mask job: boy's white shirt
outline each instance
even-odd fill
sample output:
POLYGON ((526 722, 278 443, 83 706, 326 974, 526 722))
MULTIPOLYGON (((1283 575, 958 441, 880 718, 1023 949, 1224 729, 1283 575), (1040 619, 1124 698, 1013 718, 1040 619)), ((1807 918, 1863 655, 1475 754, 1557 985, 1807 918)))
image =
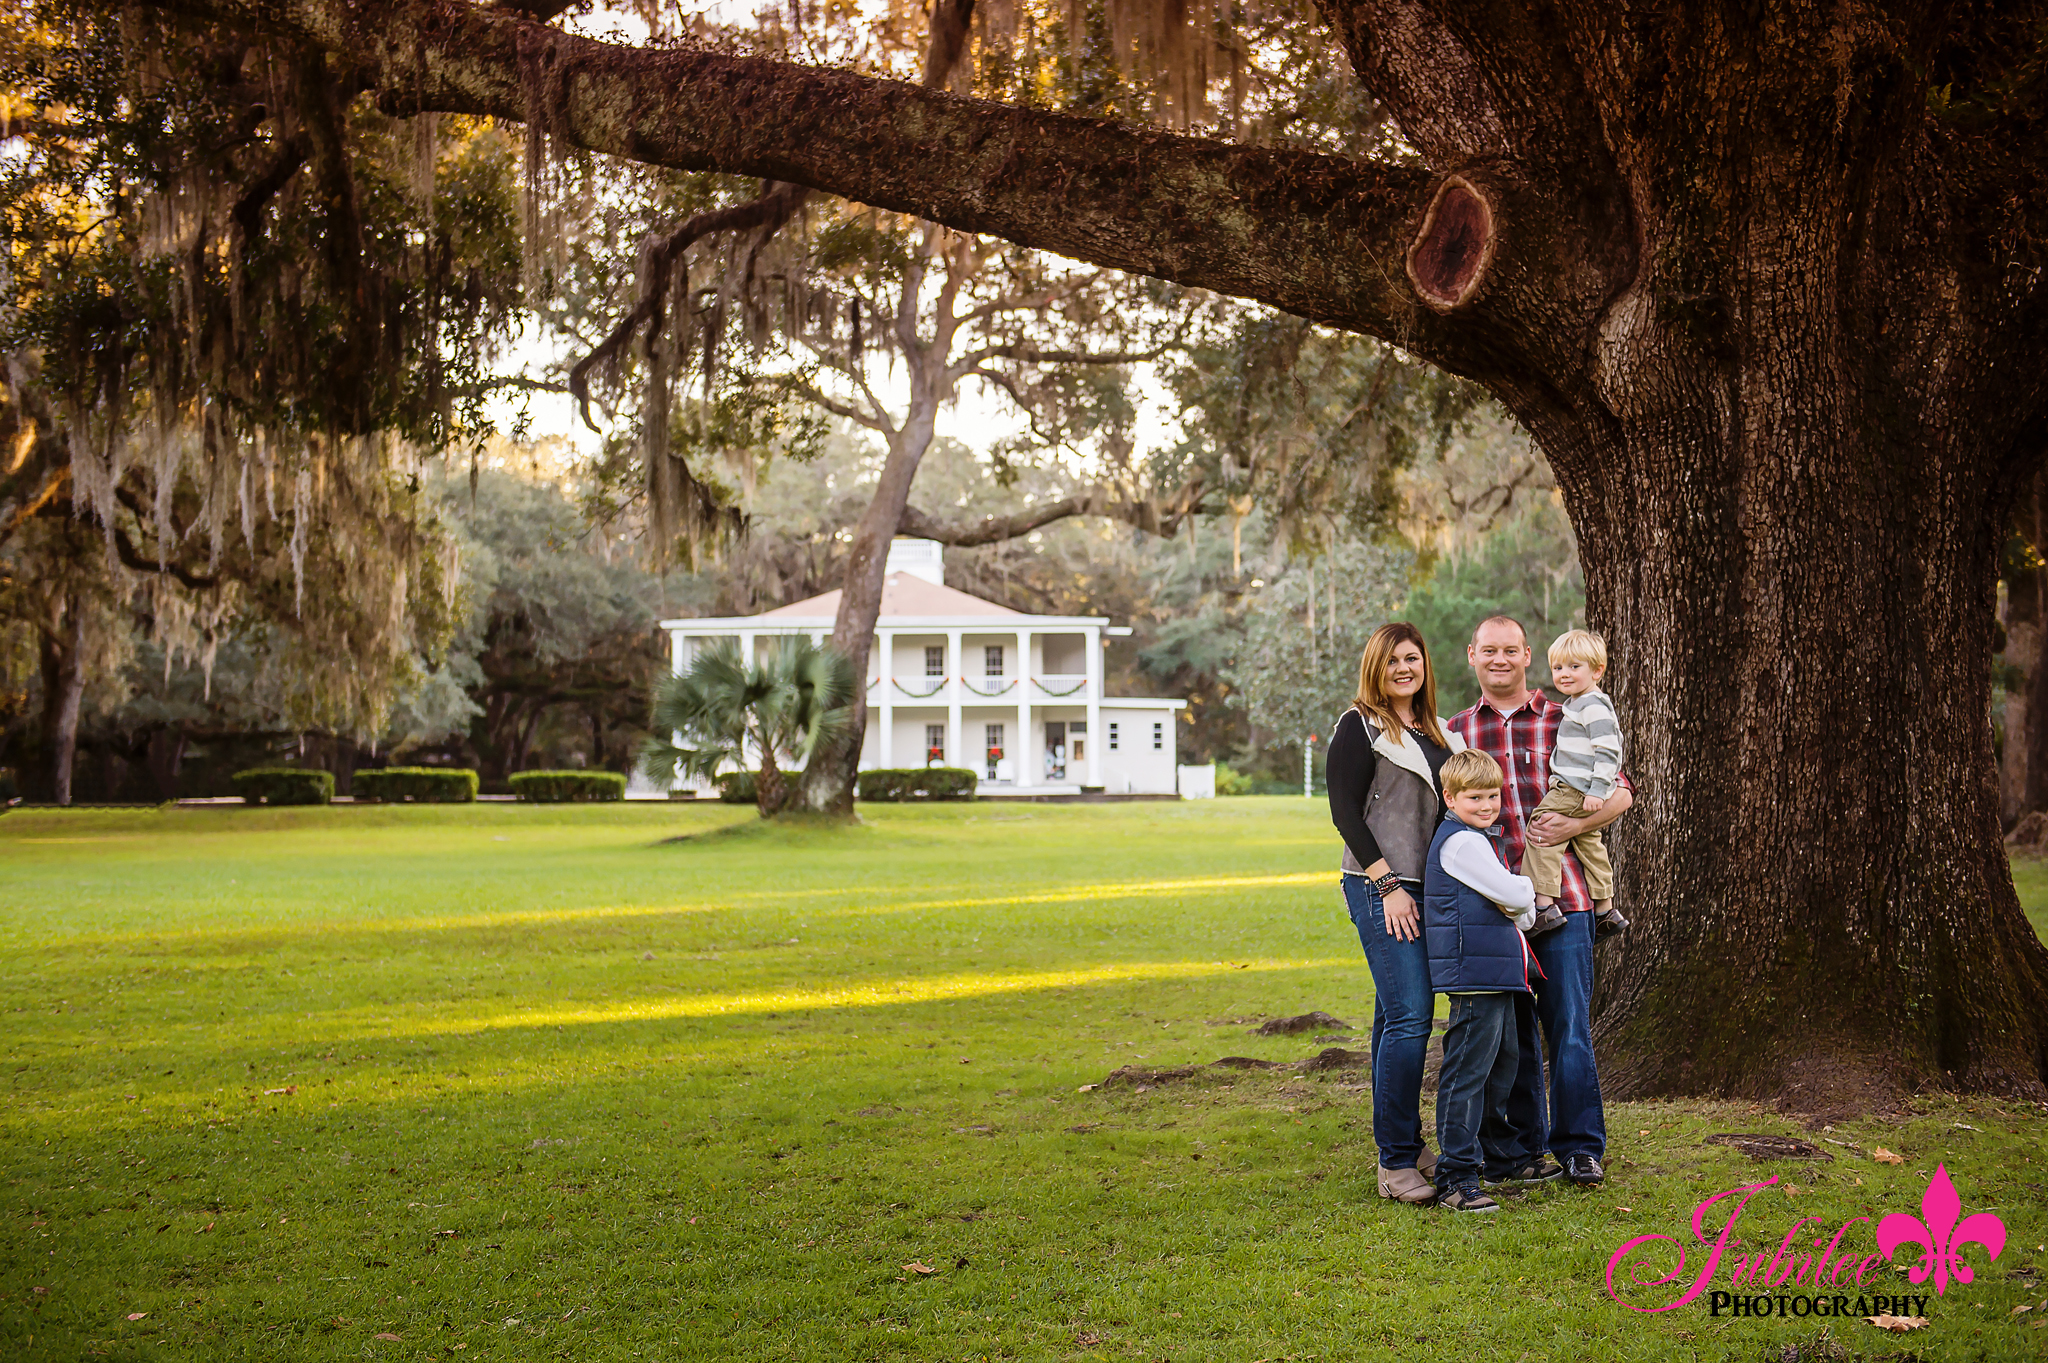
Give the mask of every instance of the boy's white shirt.
POLYGON ((1502 863, 1484 834, 1467 826, 1454 833, 1443 845, 1440 859, 1444 871, 1497 905, 1516 910, 1515 927, 1524 931, 1534 923, 1535 897, 1531 878, 1510 872, 1502 863))

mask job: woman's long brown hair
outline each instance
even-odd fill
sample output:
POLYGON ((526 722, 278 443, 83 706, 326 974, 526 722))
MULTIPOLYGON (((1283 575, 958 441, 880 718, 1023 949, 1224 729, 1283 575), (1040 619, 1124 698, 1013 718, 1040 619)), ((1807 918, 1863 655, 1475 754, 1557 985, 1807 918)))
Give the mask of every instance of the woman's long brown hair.
POLYGON ((1390 622, 1376 629, 1363 650, 1355 705, 1362 715, 1377 722, 1385 734, 1397 738, 1404 726, 1394 712, 1394 698, 1386 684, 1390 661, 1398 644, 1413 643, 1422 654, 1422 685, 1412 699, 1417 727, 1441 748, 1449 745, 1437 719, 1435 674, 1426 642, 1417 627, 1405 622, 1390 622))

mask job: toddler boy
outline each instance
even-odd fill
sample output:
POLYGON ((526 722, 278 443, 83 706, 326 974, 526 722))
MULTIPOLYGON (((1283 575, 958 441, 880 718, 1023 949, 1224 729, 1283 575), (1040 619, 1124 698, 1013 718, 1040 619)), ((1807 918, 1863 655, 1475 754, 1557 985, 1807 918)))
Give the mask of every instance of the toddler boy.
POLYGON ((1471 748, 1449 756, 1438 775, 1447 810, 1430 846, 1423 882, 1423 923, 1433 991, 1452 996, 1437 1097, 1438 1205, 1454 1212, 1490 1213, 1500 1208, 1482 1187, 1483 1168, 1513 1165, 1520 1154, 1505 1108, 1517 1075, 1520 1053, 1514 994, 1527 993, 1533 956, 1522 934, 1535 915, 1530 879, 1508 872, 1500 849, 1501 767, 1486 753, 1471 748))
MULTIPOLYGON (((1532 814, 1555 813, 1574 818, 1599 812, 1614 792, 1623 755, 1623 741, 1616 714, 1601 685, 1607 666, 1607 650, 1600 635, 1575 628, 1556 638, 1548 652, 1556 688, 1566 697, 1549 766, 1550 787, 1532 814)), ((1629 921, 1613 907, 1613 870, 1601 829, 1582 832, 1566 843, 1541 846, 1530 840, 1525 847, 1521 871, 1534 883, 1538 911, 1531 936, 1563 926, 1565 915, 1554 903, 1562 892, 1563 857, 1567 846, 1576 854, 1594 904, 1596 941, 1626 928, 1629 921)))

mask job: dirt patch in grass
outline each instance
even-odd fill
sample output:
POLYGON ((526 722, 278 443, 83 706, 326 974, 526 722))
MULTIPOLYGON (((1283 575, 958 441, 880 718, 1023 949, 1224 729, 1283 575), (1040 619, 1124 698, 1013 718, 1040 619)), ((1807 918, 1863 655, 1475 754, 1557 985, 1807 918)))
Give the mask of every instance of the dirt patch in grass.
POLYGON ((1730 1146, 1756 1160, 1782 1159, 1832 1161, 1833 1156, 1808 1141, 1786 1136, 1756 1133, 1716 1133, 1706 1137, 1704 1144, 1730 1146))
POLYGON ((1264 1060, 1241 1056, 1226 1056, 1208 1064, 1163 1068, 1125 1066, 1113 1071, 1097 1084, 1085 1087, 1092 1089, 1128 1087, 1139 1091, 1166 1084, 1216 1076, 1221 1072, 1249 1070, 1309 1074, 1364 1068, 1369 1058, 1363 1053, 1332 1046, 1307 1059, 1289 1062, 1264 1060))
POLYGON ((1257 1034, 1267 1036, 1290 1035, 1319 1030, 1342 1032, 1349 1032, 1352 1025, 1321 1010, 1316 1010, 1290 1017, 1270 1019, 1256 1029, 1257 1034))

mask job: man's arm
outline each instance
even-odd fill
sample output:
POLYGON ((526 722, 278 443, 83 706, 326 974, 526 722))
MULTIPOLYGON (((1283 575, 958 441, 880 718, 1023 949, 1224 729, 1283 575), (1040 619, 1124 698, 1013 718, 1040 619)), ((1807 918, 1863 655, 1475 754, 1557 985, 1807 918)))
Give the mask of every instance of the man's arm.
POLYGON ((1623 775, 1618 778, 1615 790, 1605 801, 1600 811, 1572 818, 1547 811, 1537 815, 1528 823, 1527 839, 1545 847, 1562 844, 1579 835, 1606 826, 1628 810, 1633 802, 1632 786, 1627 776, 1623 775))
POLYGON ((1441 853, 1441 863, 1445 872, 1499 906, 1518 912, 1532 908, 1535 902, 1533 886, 1529 878, 1509 872, 1495 854, 1483 834, 1464 829, 1445 840, 1441 853))

